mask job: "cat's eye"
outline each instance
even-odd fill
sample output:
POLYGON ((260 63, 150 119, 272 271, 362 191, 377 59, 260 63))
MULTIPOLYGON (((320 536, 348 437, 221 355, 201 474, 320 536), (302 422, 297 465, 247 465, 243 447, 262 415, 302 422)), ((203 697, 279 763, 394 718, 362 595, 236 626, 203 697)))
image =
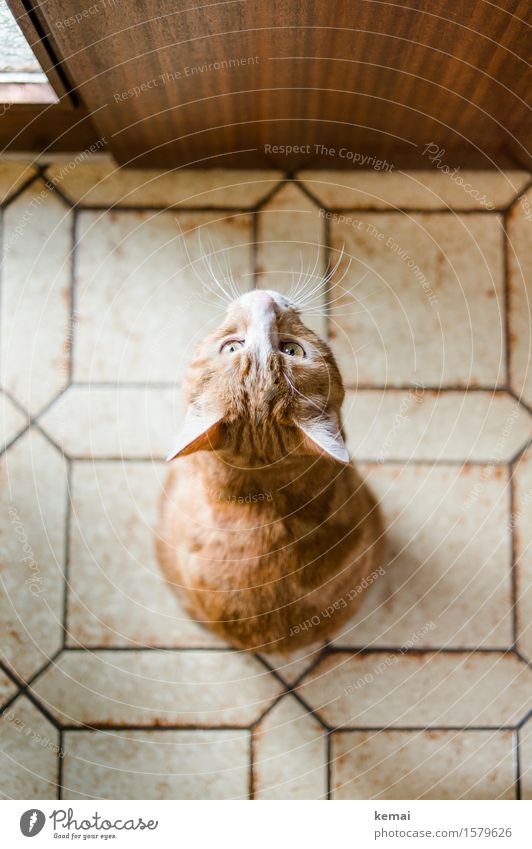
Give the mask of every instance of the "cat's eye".
POLYGON ((305 352, 303 348, 299 343, 295 342, 288 341, 282 343, 280 348, 281 352, 289 356, 296 357, 305 357, 305 352))
POLYGON ((230 354, 234 353, 238 350, 242 349, 244 346, 244 342, 239 340, 231 340, 224 343, 221 348, 221 353, 230 354))

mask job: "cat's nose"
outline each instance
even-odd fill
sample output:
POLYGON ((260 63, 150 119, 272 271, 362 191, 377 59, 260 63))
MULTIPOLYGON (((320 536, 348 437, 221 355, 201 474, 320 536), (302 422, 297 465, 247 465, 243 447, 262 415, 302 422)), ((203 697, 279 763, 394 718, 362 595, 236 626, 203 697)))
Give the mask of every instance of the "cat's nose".
POLYGON ((253 293, 253 297, 256 303, 257 303, 264 309, 270 309, 275 308, 276 303, 274 298, 269 291, 257 289, 253 293))
POLYGON ((276 342, 277 331, 276 326, 276 301, 269 292, 261 290, 254 290, 251 299, 251 309, 247 340, 247 344, 254 351, 260 365, 265 367, 276 342))

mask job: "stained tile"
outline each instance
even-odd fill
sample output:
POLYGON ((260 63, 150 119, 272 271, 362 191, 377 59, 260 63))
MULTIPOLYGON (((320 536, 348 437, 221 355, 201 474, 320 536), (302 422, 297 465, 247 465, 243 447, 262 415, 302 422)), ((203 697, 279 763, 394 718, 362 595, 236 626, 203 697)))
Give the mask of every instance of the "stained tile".
POLYGON ((4 450, 7 445, 26 427, 28 420, 26 416, 13 403, 4 393, 0 391, 0 423, 1 427, 0 446, 0 451, 4 450))
POLYGON ((532 416, 509 395, 501 392, 436 392, 425 390, 421 386, 405 390, 369 390, 347 391, 343 412, 349 447, 355 458, 384 462, 388 460, 478 461, 488 463, 508 462, 532 436, 532 416))
POLYGON ((343 208, 359 208, 388 209, 397 207, 407 209, 444 209, 451 207, 460 210, 479 210, 500 209, 506 207, 529 180, 529 175, 523 171, 458 171, 452 176, 437 170, 425 170, 404 172, 398 171, 313 171, 301 172, 299 177, 308 188, 326 207, 338 209, 343 208))
POLYGON ((72 509, 68 609, 68 644, 75 646, 204 646, 223 645, 211 632, 190 619, 181 609, 174 590, 164 579, 157 563, 155 551, 155 539, 160 497, 167 471, 165 464, 101 462, 97 464, 75 463, 72 472, 72 509))
POLYGON ((477 654, 460 653, 432 654, 389 652, 369 653, 360 655, 336 653, 322 661, 297 689, 325 721, 334 726, 349 726, 353 728, 443 726, 508 726, 516 724, 532 706, 532 670, 512 654, 493 653, 477 654))
POLYGON ((260 213, 258 223, 258 242, 259 284, 261 288, 272 289, 288 296, 292 294, 295 300, 303 306, 302 314, 305 324, 319 334, 326 335, 325 307, 326 303, 326 286, 322 283, 326 268, 325 231, 324 220, 315 204, 293 183, 287 183, 268 202, 260 213))
POLYGON ((17 689, 17 688, 9 677, 0 669, 0 707, 6 703, 6 701, 14 695, 17 689))
POLYGON ((348 221, 332 220, 333 260, 344 253, 331 287, 330 336, 345 381, 349 386, 369 384, 441 386, 495 386, 505 381, 502 227, 497 215, 474 214, 465 216, 382 214, 355 214, 348 221))
POLYGON ((473 731, 465 732, 431 730, 424 732, 355 732, 335 733, 332 738, 332 799, 515 799, 513 732, 473 731))
POLYGON ((254 786, 256 799, 324 799, 327 793, 327 756, 326 733, 317 721, 291 697, 285 697, 267 714, 254 731, 254 786))
POLYGON ((35 413, 61 389, 66 385, 68 374, 68 347, 70 312, 70 280, 71 214, 62 202, 40 183, 35 183, 9 206, 4 215, 1 356, 3 385, 30 413, 35 413))
POLYGON ((204 651, 153 651, 145 652, 111 651, 89 653, 68 651, 34 683, 33 688, 49 709, 61 722, 70 725, 97 724, 161 726, 170 725, 206 727, 210 726, 247 725, 256 720, 282 689, 270 674, 251 656, 234 652, 204 651))
POLYGON ((74 334, 74 378, 78 381, 136 382, 176 381, 192 354, 194 344, 219 322, 226 306, 209 274, 209 253, 214 276, 225 280, 230 270, 240 291, 244 292, 252 287, 251 216, 220 213, 159 213, 127 211, 106 213, 85 211, 80 213, 76 310, 74 334))
POLYGON ((35 174, 35 169, 29 164, 25 162, 5 161, 0 161, 0 203, 7 201, 19 188, 35 174))
POLYGON ((510 343, 510 376, 512 385, 516 393, 532 406, 532 368, 530 364, 532 356, 532 312, 531 308, 532 288, 532 190, 528 190, 513 207, 508 216, 508 245, 507 249, 509 278, 509 321, 510 343))
POLYGON ((466 647, 503 648, 512 645, 511 540, 508 528, 510 501, 507 470, 500 467, 390 466, 361 467, 384 512, 388 553, 384 573, 372 583, 355 617, 337 638, 338 644, 355 646, 466 647))
POLYGON ((19 697, 0 717, 0 797, 6 799, 55 799, 57 792, 56 782, 58 769, 59 741, 59 733, 35 706, 23 697, 19 697))
POLYGON ((241 730, 202 731, 129 731, 125 732, 79 731, 66 733, 63 778, 63 799, 232 799, 247 798, 249 789, 249 732, 241 730))
POLYGON ((3 507, 0 513, 0 531, 3 541, 0 568, 4 591, 0 603, 0 619, 4 658, 20 676, 27 677, 36 671, 61 646, 62 628, 63 570, 65 521, 67 495, 65 461, 40 433, 32 430, 20 438, 0 459, 3 507))
POLYGON ((246 171, 215 169, 184 169, 172 171, 160 171, 149 169, 120 168, 110 163, 102 162, 87 163, 65 170, 65 163, 58 162, 48 168, 48 175, 59 183, 61 189, 70 199, 81 206, 94 205, 102 206, 171 207, 177 206, 196 207, 222 206, 248 209, 254 206, 272 190, 282 177, 281 172, 256 170, 246 171))
POLYGON ((514 529, 516 548, 517 621, 518 648, 532 662, 532 449, 529 449, 517 465, 514 477, 514 494, 513 513, 511 523, 514 529))
POLYGON ((519 731, 520 743, 521 779, 522 800, 532 800, 532 718, 530 718, 519 731))
POLYGON ((182 413, 181 393, 179 388, 161 388, 148 385, 141 387, 113 386, 71 386, 61 397, 39 420, 43 428, 70 457, 77 458, 150 458, 165 459, 174 441, 182 413))

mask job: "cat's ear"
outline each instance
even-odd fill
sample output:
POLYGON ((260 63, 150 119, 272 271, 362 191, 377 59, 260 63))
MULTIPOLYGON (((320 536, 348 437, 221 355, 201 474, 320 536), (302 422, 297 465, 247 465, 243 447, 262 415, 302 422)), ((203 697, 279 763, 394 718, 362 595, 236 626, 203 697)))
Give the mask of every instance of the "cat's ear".
POLYGON ((167 461, 203 450, 214 450, 221 445, 221 418, 219 414, 214 412, 207 412, 191 406, 188 411, 171 453, 166 457, 167 461))
POLYGON ((327 412, 313 418, 297 420, 296 425, 305 436, 305 447, 310 453, 328 456, 341 463, 346 464, 350 462, 349 454, 342 435, 338 418, 333 412, 327 412))

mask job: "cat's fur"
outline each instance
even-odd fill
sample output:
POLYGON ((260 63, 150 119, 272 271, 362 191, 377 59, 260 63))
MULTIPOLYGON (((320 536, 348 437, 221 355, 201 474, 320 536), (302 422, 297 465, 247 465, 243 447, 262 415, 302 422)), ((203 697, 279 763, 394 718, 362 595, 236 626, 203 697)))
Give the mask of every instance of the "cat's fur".
POLYGON ((321 640, 340 628, 353 614, 361 600, 366 577, 380 569, 383 532, 378 506, 349 459, 341 433, 340 410, 344 395, 341 377, 329 347, 303 324, 296 309, 280 294, 257 290, 233 301, 221 327, 202 342, 185 376, 188 416, 171 458, 178 457, 169 474, 162 500, 162 517, 157 542, 158 557, 166 577, 176 588, 187 611, 237 648, 267 651, 286 651, 321 640), (279 351, 284 340, 297 341, 305 348, 306 357, 295 357, 279 351), (220 352, 228 337, 245 343, 234 353, 220 352))

